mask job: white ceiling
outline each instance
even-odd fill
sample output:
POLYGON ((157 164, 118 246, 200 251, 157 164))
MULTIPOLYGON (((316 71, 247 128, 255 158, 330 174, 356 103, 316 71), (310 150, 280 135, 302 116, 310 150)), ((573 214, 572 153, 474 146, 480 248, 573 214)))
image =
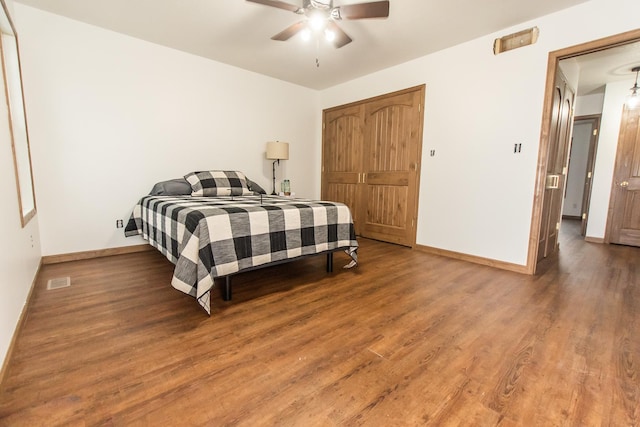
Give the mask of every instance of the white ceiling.
POLYGON ((577 90, 578 95, 586 95, 596 93, 604 92, 604 84, 621 81, 628 81, 630 89, 633 85, 636 74, 630 70, 640 65, 640 42, 636 42, 564 60, 562 61, 576 61, 580 71, 579 86, 577 90))
MULTIPOLYGON (((297 36, 285 42, 274 41, 269 38, 301 18, 288 11, 240 0, 14 0, 17 2, 155 43, 184 51, 314 89, 322 89, 518 24, 587 1, 577 0, 390 0, 390 15, 388 19, 344 20, 339 22, 340 26, 354 41, 339 49, 320 43, 305 43, 297 36), (316 67, 316 57, 320 65, 316 67)), ((334 0, 334 6, 365 2, 365 0, 334 0)), ((301 6, 303 0, 287 0, 291 3, 301 6)))

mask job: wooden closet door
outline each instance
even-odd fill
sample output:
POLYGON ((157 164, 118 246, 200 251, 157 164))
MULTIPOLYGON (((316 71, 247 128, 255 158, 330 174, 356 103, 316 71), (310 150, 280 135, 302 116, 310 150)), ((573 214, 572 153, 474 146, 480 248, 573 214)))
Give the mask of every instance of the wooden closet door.
POLYGON ((360 213, 362 209, 362 193, 361 189, 363 176, 363 138, 364 120, 362 104, 324 110, 322 186, 322 199, 340 202, 349 206, 353 217, 356 234, 361 234, 360 213))
POLYGON ((424 86, 403 93, 377 98, 365 104, 365 149, 364 204, 360 213, 364 221, 360 228, 363 236, 408 246, 415 245, 415 236, 419 167, 422 133, 422 116, 421 112, 424 95, 424 86))

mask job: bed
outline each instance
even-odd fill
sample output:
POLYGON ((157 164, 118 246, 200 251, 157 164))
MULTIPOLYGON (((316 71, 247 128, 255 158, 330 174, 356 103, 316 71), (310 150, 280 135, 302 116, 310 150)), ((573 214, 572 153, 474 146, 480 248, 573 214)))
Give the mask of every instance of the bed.
POLYGON ((185 175, 190 188, 184 187, 178 191, 152 191, 137 202, 125 229, 125 236, 140 235, 175 265, 171 286, 194 297, 209 315, 211 310, 210 294, 217 278, 225 279, 224 299, 231 299, 231 277, 241 272, 289 261, 310 255, 327 254, 327 270, 332 269, 332 253, 341 249, 351 257, 345 269, 357 266, 357 243, 350 209, 342 203, 266 195, 252 190, 252 183, 237 171, 205 171, 185 175), (231 175, 241 177, 237 180, 229 184, 231 175))

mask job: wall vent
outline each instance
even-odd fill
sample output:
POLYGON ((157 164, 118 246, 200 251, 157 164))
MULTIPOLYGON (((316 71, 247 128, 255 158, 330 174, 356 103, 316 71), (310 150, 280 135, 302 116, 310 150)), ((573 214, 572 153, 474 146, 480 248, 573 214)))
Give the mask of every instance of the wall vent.
POLYGON ((539 31, 538 27, 533 27, 526 30, 511 34, 495 39, 493 49, 495 55, 514 49, 534 44, 537 42, 539 31))
POLYGON ((60 288, 69 287, 70 285, 70 277, 66 276, 68 277, 65 277, 50 279, 47 284, 47 290, 59 289, 60 288))

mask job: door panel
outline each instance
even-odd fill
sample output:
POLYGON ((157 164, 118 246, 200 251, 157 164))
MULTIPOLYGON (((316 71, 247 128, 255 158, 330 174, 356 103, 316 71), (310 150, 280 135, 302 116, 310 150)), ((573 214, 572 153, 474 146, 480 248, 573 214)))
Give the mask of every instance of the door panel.
POLYGON ((538 262, 557 251, 559 230, 565 189, 573 118, 573 108, 574 92, 568 85, 564 76, 558 68, 555 86, 552 108, 552 116, 550 125, 549 146, 547 165, 547 184, 545 188, 537 258, 538 262))
POLYGON ((553 175, 555 168, 555 155, 558 145, 558 129, 560 120, 562 105, 563 91, 556 80, 553 94, 552 109, 552 115, 550 124, 549 147, 546 173, 547 181, 544 192, 543 201, 543 208, 541 218, 541 224, 538 248, 537 260, 539 261, 547 256, 547 244, 549 239, 550 217, 550 212, 552 211, 553 193, 553 188, 551 188, 549 177, 553 175))
POLYGON ((358 188, 361 184, 362 175, 363 141, 363 135, 364 119, 362 110, 358 105, 335 110, 326 110, 324 116, 322 193, 322 198, 343 203, 350 207, 352 214, 356 233, 360 234, 360 212, 362 203, 358 188))
POLYGON ((357 235, 409 246, 415 245, 415 218, 417 214, 418 183, 422 133, 422 106, 424 98, 424 85, 347 105, 325 110, 323 118, 323 159, 322 198, 342 202, 351 208, 357 235))
POLYGON ((630 109, 625 107, 622 120, 617 152, 613 186, 610 207, 609 225, 610 229, 609 242, 635 246, 640 246, 640 108, 630 109))
POLYGON ((405 245, 406 223, 407 211, 406 213, 408 193, 407 186, 391 185, 367 185, 367 212, 366 233, 368 237, 374 238, 405 245))
POLYGON ((389 241, 412 247, 415 234, 415 221, 418 167, 421 142, 421 112, 422 92, 416 91, 378 100, 365 105, 365 125, 366 210, 363 214, 364 220, 362 231, 363 236, 389 241))

